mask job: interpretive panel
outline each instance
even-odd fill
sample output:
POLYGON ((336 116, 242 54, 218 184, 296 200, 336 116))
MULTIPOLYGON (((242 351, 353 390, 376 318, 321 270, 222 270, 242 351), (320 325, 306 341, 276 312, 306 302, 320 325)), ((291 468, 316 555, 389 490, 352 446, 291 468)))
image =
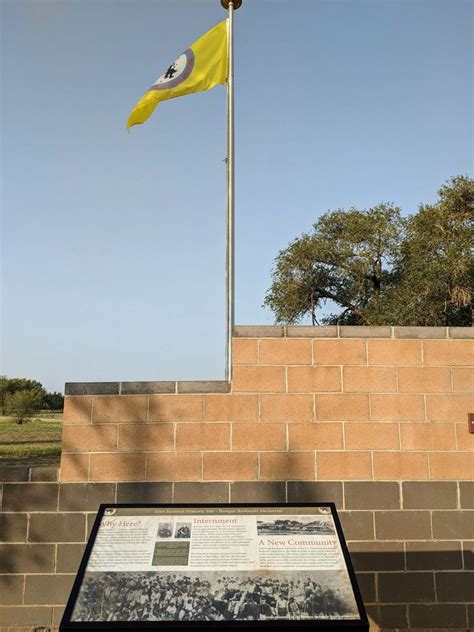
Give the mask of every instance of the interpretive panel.
POLYGON ((118 627, 122 629, 134 629, 141 626, 162 630, 201 628, 205 629, 303 628, 368 630, 367 619, 334 505, 328 503, 315 505, 159 505, 103 505, 99 512, 61 624, 60 630, 118 627))

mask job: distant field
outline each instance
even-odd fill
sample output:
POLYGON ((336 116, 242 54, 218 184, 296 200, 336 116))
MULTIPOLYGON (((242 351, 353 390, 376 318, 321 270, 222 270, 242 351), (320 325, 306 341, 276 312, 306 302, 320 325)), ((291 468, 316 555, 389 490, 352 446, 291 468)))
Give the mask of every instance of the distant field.
POLYGON ((0 416, 0 466, 11 465, 21 465, 30 466, 59 464, 61 449, 62 413, 48 413, 39 414, 29 421, 20 425, 16 423, 14 417, 0 416))

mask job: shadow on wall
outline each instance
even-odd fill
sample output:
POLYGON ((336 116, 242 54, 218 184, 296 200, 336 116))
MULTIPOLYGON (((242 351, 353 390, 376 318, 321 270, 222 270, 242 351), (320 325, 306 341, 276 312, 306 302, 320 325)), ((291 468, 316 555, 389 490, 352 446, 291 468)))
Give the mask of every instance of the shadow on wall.
MULTIPOLYGON (((386 536, 373 527, 379 517, 400 520, 400 528, 406 528, 406 518, 417 522, 420 512, 411 510, 391 512, 368 509, 344 510, 344 495, 347 506, 349 489, 355 483, 290 481, 254 482, 162 482, 41 483, 5 483, 3 487, 3 543, 0 547, 0 567, 5 579, 26 577, 26 590, 41 589, 40 584, 51 585, 57 573, 66 593, 77 569, 84 546, 85 524, 90 531, 99 503, 239 503, 332 502, 336 504, 366 607, 375 627, 386 628, 440 628, 463 629, 474 628, 474 559, 472 551, 474 525, 464 522, 465 536, 459 533, 443 539, 386 536)), ((463 511, 452 510, 444 512, 452 526, 463 511)), ((44 604, 57 603, 57 593, 50 597, 48 592, 44 604)), ((433 518, 427 520, 429 531, 436 511, 424 511, 433 518)))
MULTIPOLYGON (((378 628, 416 629, 427 628, 472 629, 474 610, 473 605, 472 584, 473 573, 452 570, 446 571, 439 570, 437 563, 441 556, 452 559, 451 565, 457 565, 460 559, 452 556, 450 551, 440 551, 433 553, 415 551, 413 558, 427 570, 420 571, 403 570, 403 557, 396 552, 374 553, 356 553, 352 551, 351 555, 356 571, 357 579, 371 624, 378 628)), ((6 575, 38 571, 45 572, 46 549, 48 545, 41 545, 30 546, 26 556, 18 556, 18 545, 3 544, 0 550, 0 569, 6 575)), ((55 599, 56 604, 67 597, 74 575, 61 575, 61 582, 65 591, 61 600, 55 599)), ((49 583, 52 579, 50 575, 35 575, 34 579, 49 583)), ((79 550, 76 562, 78 566, 80 555, 79 550)), ((75 572, 72 567, 69 572, 75 572)))

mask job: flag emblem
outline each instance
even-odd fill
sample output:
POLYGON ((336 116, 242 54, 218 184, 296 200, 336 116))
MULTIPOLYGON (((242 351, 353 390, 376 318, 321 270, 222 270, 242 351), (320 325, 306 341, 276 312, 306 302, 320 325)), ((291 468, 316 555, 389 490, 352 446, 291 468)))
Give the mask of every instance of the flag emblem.
POLYGON ((227 53, 227 19, 215 26, 188 47, 168 68, 156 81, 134 107, 127 122, 127 128, 144 123, 152 113, 159 102, 192 93, 211 89, 218 84, 225 84, 227 79, 228 64, 227 53))
POLYGON ((189 48, 176 59, 169 67, 150 88, 150 90, 165 90, 175 88, 186 80, 190 75, 194 66, 194 54, 191 48, 189 48))

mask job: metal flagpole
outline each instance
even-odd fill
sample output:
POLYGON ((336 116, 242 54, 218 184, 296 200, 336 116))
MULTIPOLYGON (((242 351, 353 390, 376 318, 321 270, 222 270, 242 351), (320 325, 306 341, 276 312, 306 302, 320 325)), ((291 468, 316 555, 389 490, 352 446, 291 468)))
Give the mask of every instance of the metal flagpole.
POLYGON ((228 10, 228 67, 227 90, 227 201, 226 258, 226 340, 225 363, 225 378, 229 383, 232 378, 232 336, 234 324, 234 289, 235 283, 234 260, 234 203, 235 199, 234 190, 234 107, 233 74, 234 69, 233 58, 233 11, 241 6, 242 0, 221 0, 221 5, 228 10))

